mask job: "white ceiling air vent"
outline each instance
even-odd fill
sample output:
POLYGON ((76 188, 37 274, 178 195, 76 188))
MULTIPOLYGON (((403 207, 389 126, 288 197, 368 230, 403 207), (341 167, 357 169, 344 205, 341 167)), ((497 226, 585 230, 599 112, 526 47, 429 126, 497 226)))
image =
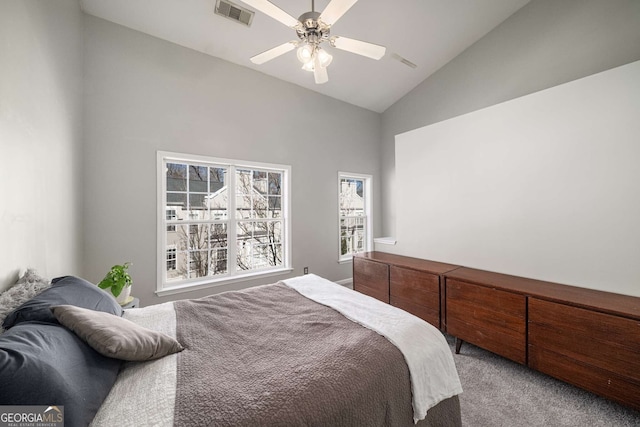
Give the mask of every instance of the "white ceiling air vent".
POLYGON ((395 53, 392 53, 391 57, 406 65, 410 67, 411 68, 417 68, 417 65, 414 63, 410 61, 395 53))
POLYGON ((227 18, 247 26, 250 26, 254 16, 255 12, 246 9, 226 0, 216 0, 215 13, 219 15, 227 18))

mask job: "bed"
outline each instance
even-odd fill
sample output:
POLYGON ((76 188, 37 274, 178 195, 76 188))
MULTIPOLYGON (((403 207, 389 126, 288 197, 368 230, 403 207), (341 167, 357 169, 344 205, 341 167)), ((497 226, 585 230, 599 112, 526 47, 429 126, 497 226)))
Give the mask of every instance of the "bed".
MULTIPOLYGON (((188 426, 208 425, 219 426, 412 426, 461 426, 458 396, 462 391, 450 350, 442 334, 429 324, 403 311, 313 275, 306 275, 273 284, 191 300, 184 300, 124 311, 122 321, 151 331, 174 343, 173 350, 153 360, 120 362, 105 381, 86 371, 99 384, 103 395, 100 404, 76 404, 77 395, 60 397, 64 402, 31 401, 27 404, 64 404, 66 425, 121 426, 167 425, 188 426)), ((115 358, 99 354, 101 369, 112 372, 115 358)), ((75 345, 90 343, 91 339, 76 331, 75 345)), ((97 309, 72 301, 63 301, 64 307, 78 305, 90 311, 97 309)), ((46 327, 67 329, 56 322, 65 319, 59 316, 46 327)), ((117 308, 112 311, 99 309, 106 316, 119 317, 117 308)), ((0 336, 0 350, 4 349, 1 339, 19 324, 0 336)), ((0 400, 10 398, 1 392, 0 400)))

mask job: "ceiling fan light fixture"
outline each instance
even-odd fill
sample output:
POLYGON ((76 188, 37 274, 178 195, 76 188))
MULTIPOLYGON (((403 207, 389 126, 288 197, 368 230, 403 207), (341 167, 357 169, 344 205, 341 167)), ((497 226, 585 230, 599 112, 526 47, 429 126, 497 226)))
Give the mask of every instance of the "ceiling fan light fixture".
POLYGON ((304 64, 305 64, 313 59, 314 50, 312 46, 308 44, 304 44, 298 48, 297 52, 297 56, 298 60, 304 64))
POLYGON ((318 47, 316 51, 316 55, 318 58, 319 62, 322 67, 326 67, 331 64, 333 57, 332 55, 331 55, 326 51, 318 47))
POLYGON ((302 69, 306 71, 312 72, 314 71, 314 67, 313 60, 311 60, 303 64, 302 69))

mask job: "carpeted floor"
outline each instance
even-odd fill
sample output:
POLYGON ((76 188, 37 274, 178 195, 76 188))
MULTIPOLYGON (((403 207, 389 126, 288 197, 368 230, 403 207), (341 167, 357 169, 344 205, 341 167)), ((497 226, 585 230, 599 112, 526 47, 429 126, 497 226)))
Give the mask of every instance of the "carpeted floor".
MULTIPOLYGON (((632 410, 565 383, 469 344, 465 342, 459 355, 453 354, 464 392, 460 397, 463 423, 464 427, 517 427, 534 426, 557 427, 563 426, 590 427, 640 427, 640 412, 632 410)), ((447 336, 452 352, 454 351, 454 337, 447 336)))

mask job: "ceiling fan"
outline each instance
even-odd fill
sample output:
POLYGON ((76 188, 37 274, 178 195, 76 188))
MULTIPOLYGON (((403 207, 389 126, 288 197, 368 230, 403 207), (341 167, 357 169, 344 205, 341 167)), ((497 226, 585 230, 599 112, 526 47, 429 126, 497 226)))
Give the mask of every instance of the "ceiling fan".
POLYGON ((322 13, 316 12, 314 0, 311 1, 311 11, 303 14, 297 19, 267 0, 240 0, 243 2, 295 30, 299 39, 290 41, 249 58, 252 62, 259 65, 264 63, 292 50, 297 47, 297 57, 303 63, 302 70, 313 71, 316 84, 326 83, 328 79, 327 66, 332 62, 332 56, 319 46, 326 41, 333 47, 377 60, 381 59, 385 55, 386 47, 345 37, 329 35, 331 28, 358 0, 331 0, 322 13))

